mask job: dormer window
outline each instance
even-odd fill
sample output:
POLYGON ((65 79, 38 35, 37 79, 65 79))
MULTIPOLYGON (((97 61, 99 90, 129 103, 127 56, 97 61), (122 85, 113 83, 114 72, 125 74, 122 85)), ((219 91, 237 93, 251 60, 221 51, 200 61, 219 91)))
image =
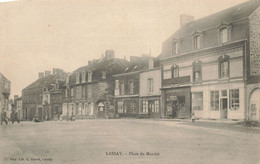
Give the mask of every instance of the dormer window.
POLYGON ((176 55, 180 53, 180 43, 178 42, 174 42, 172 45, 172 54, 175 55, 176 55))
POLYGON ((201 40, 201 36, 199 35, 197 35, 193 37, 193 49, 196 50, 201 48, 201 43, 200 45, 201 40))
POLYGON ((80 78, 80 74, 78 73, 76 73, 76 84, 79 84, 80 78))
POLYGON ((86 72, 82 72, 82 77, 81 82, 84 83, 86 82, 86 72))
POLYGON ((223 43, 222 44, 230 41, 231 39, 230 35, 231 33, 231 26, 226 25, 222 25, 218 28, 219 32, 219 43, 223 43))
POLYGON ((179 66, 175 65, 171 68, 172 78, 178 78, 179 76, 179 66))
POLYGON ((92 82, 92 72, 90 70, 88 73, 88 82, 92 82))

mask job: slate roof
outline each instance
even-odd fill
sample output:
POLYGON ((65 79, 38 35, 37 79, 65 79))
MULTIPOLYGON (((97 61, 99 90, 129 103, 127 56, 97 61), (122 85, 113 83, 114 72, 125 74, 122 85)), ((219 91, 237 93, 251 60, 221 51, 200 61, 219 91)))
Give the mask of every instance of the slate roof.
POLYGON ((41 78, 37 80, 25 88, 24 89, 24 90, 27 89, 42 87, 48 87, 48 90, 52 88, 53 86, 54 88, 54 86, 50 84, 55 84, 56 82, 56 78, 57 80, 58 76, 56 73, 55 75, 51 75, 44 77, 41 78))
POLYGON ((175 32, 172 36, 167 39, 164 43, 167 42, 171 41, 175 39, 179 39, 192 34, 195 32, 201 32, 211 28, 220 26, 222 24, 228 24, 235 21, 240 19, 249 17, 260 5, 260 0, 252 0, 235 6, 216 13, 188 23, 175 32))

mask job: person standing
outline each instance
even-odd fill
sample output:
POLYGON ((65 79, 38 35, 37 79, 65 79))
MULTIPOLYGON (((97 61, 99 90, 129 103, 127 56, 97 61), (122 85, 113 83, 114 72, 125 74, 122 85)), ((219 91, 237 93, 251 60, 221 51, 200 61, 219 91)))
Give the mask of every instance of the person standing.
POLYGON ((3 121, 6 123, 7 126, 8 123, 6 119, 6 112, 4 110, 1 114, 1 126, 3 121))
POLYGON ((15 112, 12 112, 11 119, 12 117, 12 125, 16 120, 19 124, 20 122, 18 118, 18 114, 15 110, 15 112))

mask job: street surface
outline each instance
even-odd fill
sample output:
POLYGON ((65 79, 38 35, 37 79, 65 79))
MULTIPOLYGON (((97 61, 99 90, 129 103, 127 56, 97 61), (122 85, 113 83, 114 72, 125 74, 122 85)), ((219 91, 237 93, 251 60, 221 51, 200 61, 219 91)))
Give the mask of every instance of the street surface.
POLYGON ((225 164, 256 164, 260 163, 260 130, 256 128, 245 127, 241 125, 198 121, 194 124, 188 121, 159 120, 118 119, 112 120, 94 120, 58 121, 52 121, 36 123, 32 122, 26 122, 4 125, 0 126, 0 163, 70 163, 116 163, 120 164, 125 163, 156 163, 160 164, 167 163, 172 164, 187 163, 210 164, 208 163, 225 164))

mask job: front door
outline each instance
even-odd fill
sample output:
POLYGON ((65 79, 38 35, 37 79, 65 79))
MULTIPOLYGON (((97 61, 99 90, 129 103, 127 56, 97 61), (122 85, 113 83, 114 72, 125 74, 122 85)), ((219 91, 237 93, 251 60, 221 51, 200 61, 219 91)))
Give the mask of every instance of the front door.
POLYGON ((172 118, 177 118, 177 110, 178 112, 177 100, 174 100, 172 103, 172 118))
POLYGON ((220 101, 220 118, 227 118, 227 113, 228 103, 228 99, 226 98, 221 98, 220 101))
POLYGON ((38 118, 39 120, 43 120, 43 112, 42 107, 38 107, 38 118))
POLYGON ((155 110, 155 104, 153 100, 152 101, 148 101, 148 113, 149 117, 151 117, 155 110))

